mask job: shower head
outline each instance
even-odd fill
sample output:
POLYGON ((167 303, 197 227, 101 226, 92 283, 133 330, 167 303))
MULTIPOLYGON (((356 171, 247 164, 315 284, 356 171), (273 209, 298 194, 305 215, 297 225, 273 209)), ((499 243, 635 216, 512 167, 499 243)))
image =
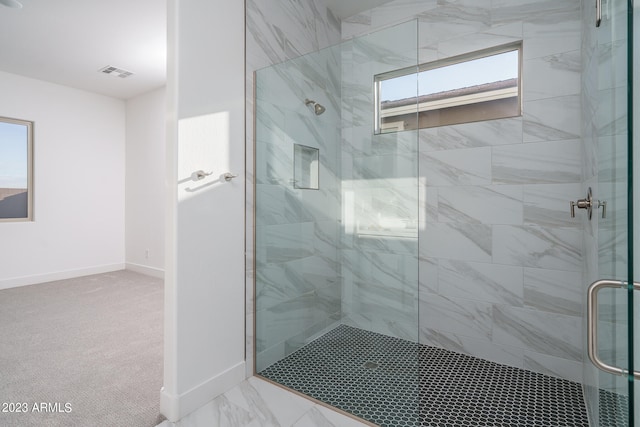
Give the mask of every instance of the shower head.
POLYGON ((314 101, 309 99, 305 99, 305 105, 310 106, 312 106, 314 113, 319 116, 319 115, 323 114, 326 110, 326 108, 320 104, 314 101))

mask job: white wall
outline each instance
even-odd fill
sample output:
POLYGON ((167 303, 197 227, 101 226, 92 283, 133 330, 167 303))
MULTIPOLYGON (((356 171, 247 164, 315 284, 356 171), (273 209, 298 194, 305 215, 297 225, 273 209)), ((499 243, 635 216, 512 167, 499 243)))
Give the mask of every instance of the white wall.
POLYGON ((123 101, 37 80, 0 72, 0 115, 34 121, 34 222, 0 223, 0 260, 0 289, 120 269, 124 268, 124 227, 125 105, 123 101))
POLYGON ((166 162, 165 158, 166 140, 165 118, 166 114, 165 88, 160 88, 126 101, 126 191, 125 201, 126 209, 125 228, 126 234, 126 265, 128 269, 163 278, 164 266, 164 222, 166 162))
POLYGON ((166 211, 167 237, 165 280, 165 356, 164 382, 161 397, 161 412, 171 421, 176 421, 232 387, 245 378, 244 347, 244 32, 244 3, 219 0, 194 0, 187 2, 171 0, 168 5, 168 64, 167 96, 168 102, 167 167, 168 187, 166 211), (213 174, 200 181, 191 181, 191 173, 199 169, 213 174), (227 182, 219 176, 226 172, 237 174, 237 178, 227 182))

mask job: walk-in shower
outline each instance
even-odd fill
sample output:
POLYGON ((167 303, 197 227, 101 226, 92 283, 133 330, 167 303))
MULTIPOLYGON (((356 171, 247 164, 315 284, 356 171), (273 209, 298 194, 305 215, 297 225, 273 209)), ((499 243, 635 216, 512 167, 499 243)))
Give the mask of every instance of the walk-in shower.
MULTIPOLYGON (((429 2, 409 8, 395 1, 342 24, 344 42, 255 71, 255 374, 378 426, 626 426, 633 417, 633 386, 625 378, 597 372, 586 356, 586 284, 604 277, 630 281, 627 211, 627 161, 626 62, 625 6, 612 2, 599 30, 593 25, 591 1, 494 1, 466 7, 453 2, 429 2), (606 219, 595 207, 591 221, 580 209, 572 219, 569 203, 583 198, 590 186, 596 199, 607 203, 606 219)), ((600 297, 600 354, 608 362, 629 369, 627 295, 613 291, 600 297)))

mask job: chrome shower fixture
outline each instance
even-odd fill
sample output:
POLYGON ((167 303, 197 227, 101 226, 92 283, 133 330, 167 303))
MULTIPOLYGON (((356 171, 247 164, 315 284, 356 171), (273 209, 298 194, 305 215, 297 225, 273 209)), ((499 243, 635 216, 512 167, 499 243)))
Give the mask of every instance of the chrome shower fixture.
POLYGON ((326 108, 320 104, 314 101, 309 99, 305 99, 305 105, 310 106, 312 106, 314 113, 319 116, 319 115, 323 114, 326 110, 326 108))

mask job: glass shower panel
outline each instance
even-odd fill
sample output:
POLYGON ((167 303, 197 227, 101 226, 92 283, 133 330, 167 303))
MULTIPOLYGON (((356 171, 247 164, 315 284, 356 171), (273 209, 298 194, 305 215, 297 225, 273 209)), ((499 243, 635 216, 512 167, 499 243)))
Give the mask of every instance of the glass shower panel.
MULTIPOLYGON (((397 89, 404 93, 413 93, 412 102, 417 107, 417 24, 412 22, 345 42, 342 51, 343 110, 342 179, 342 224, 343 323, 352 326, 411 341, 418 341, 418 182, 418 133, 412 130, 381 134, 374 134, 377 127, 375 82, 378 75, 401 70, 412 70, 413 77, 405 82, 406 87, 397 89)), ((417 108, 413 109, 413 116, 406 120, 413 122, 417 119, 417 108)), ((405 129, 400 123, 397 129, 405 129)))
MULTIPOLYGON (((418 135, 416 130, 374 136, 374 75, 412 66, 417 71, 417 21, 411 21, 351 40, 256 72, 255 105, 255 164, 256 198, 255 258, 256 374, 298 391, 345 412, 386 427, 399 418, 407 425, 419 425, 418 355, 418 135)), ((411 84, 417 92, 417 79, 411 84)))
POLYGON ((260 371, 287 356, 317 336, 339 324, 341 315, 341 291, 338 247, 340 200, 339 157, 340 125, 340 50, 334 47, 288 61, 256 72, 255 136, 256 222, 255 238, 256 258, 256 372, 260 371))
MULTIPOLYGON (((594 176, 586 181, 587 186, 593 186, 595 203, 592 221, 587 221, 587 243, 594 241, 596 252, 588 257, 592 262, 587 265, 587 278, 591 281, 605 279, 627 283, 633 281, 631 225, 629 220, 631 197, 629 193, 632 167, 631 148, 632 128, 629 121, 630 106, 628 72, 631 59, 629 55, 629 43, 632 38, 632 27, 628 25, 628 4, 626 0, 597 2, 602 8, 602 21, 597 29, 594 22, 587 22, 585 30, 594 43, 587 46, 586 52, 595 59, 584 63, 595 65, 587 70, 587 75, 593 76, 593 86, 584 86, 586 111, 593 111, 593 135, 587 134, 587 148, 592 140, 595 147, 592 165, 587 170, 593 170, 594 176)), ((633 343, 632 339, 633 306, 628 287, 617 288, 604 288, 598 293, 597 342, 597 353, 604 363, 627 370, 633 369, 633 343)), ((593 426, 634 426, 633 395, 633 379, 627 375, 613 375, 589 365, 585 373, 585 386, 586 400, 593 426)))

